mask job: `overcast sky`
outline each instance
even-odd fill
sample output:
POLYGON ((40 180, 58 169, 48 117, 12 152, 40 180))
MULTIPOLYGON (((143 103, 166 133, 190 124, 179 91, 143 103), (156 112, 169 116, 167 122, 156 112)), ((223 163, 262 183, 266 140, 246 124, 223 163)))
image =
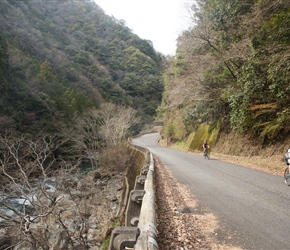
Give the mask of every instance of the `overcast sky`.
POLYGON ((192 0, 94 0, 109 16, 113 16, 119 20, 123 19, 129 28, 142 39, 151 40, 155 49, 165 55, 174 55, 176 48, 176 40, 179 34, 190 26, 190 19, 186 6, 193 2, 192 0))

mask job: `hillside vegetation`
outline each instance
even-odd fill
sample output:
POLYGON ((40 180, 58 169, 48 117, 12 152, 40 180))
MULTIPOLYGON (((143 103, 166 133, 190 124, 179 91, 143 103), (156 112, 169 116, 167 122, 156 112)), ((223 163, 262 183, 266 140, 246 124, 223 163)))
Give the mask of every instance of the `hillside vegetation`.
POLYGON ((12 128, 30 133, 37 131, 52 131, 61 126, 70 124, 76 115, 81 115, 89 109, 99 108, 102 103, 109 102, 132 108, 138 111, 138 115, 143 117, 142 124, 135 126, 135 131, 140 129, 141 125, 151 121, 155 115, 155 111, 160 102, 163 89, 161 78, 164 57, 153 49, 152 42, 140 38, 129 30, 124 21, 107 16, 101 8, 91 1, 17 1, 3 0, 0 5, 0 20, 1 26, 0 37, 0 111, 1 129, 12 128))
POLYGON ((125 198, 123 192, 126 188, 126 174, 130 168, 129 177, 133 174, 131 166, 139 166, 143 159, 136 157, 124 142, 130 136, 136 134, 145 126, 152 122, 156 114, 156 109, 161 101, 163 88, 162 73, 165 62, 165 57, 155 50, 151 41, 141 39, 127 27, 125 22, 106 15, 103 10, 92 1, 86 0, 45 0, 41 1, 25 0, 21 1, 9 0, 0 0, 0 180, 1 184, 0 201, 0 249, 94 249, 108 243, 111 230, 120 223, 124 212, 121 208, 125 198))
MULTIPOLYGON (((18 160, 23 156, 23 165, 36 158, 29 149, 29 145, 39 144, 39 151, 43 147, 49 147, 52 155, 44 162, 52 161, 55 169, 59 167, 58 159, 72 162, 77 165, 85 158, 98 160, 100 152, 112 145, 122 143, 128 136, 138 133, 144 125, 149 124, 154 120, 156 109, 160 103, 163 89, 162 72, 166 59, 154 49, 151 41, 141 39, 126 26, 125 22, 106 15, 102 9, 92 1, 34 1, 30 0, 20 1, 2 0, 0 7, 0 148, 12 148, 17 144, 18 160)), ((0 159, 7 159, 15 169, 11 150, 0 154, 0 159)), ((31 169, 30 174, 35 173, 31 169)))
POLYGON ((158 115, 164 119, 165 123, 164 134, 174 142, 184 140, 203 123, 208 124, 211 128, 220 127, 220 132, 226 135, 230 133, 237 134, 242 138, 249 138, 256 145, 263 146, 275 143, 289 137, 290 127, 290 84, 290 32, 289 28, 290 20, 290 2, 286 0, 209 0, 205 1, 201 0, 190 10, 195 24, 192 28, 186 31, 179 37, 176 58, 170 61, 170 65, 164 76, 165 86, 162 102, 158 109, 158 115))

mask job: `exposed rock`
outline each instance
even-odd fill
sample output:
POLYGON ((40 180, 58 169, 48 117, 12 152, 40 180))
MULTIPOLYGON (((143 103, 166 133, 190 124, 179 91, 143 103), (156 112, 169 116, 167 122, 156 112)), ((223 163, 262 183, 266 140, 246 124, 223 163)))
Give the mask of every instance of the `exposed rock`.
POLYGON ((94 177, 94 181, 96 181, 102 177, 100 172, 95 172, 94 177))
POLYGON ((57 229, 55 230, 54 230, 50 233, 49 238, 50 247, 55 250, 59 250, 68 249, 68 237, 66 233, 63 229, 57 229))

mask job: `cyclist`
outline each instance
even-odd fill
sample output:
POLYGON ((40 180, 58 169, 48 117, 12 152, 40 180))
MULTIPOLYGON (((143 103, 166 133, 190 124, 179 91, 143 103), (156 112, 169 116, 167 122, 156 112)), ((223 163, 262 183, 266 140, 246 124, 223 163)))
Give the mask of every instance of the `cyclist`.
POLYGON ((289 171, 290 169, 290 146, 285 154, 285 161, 288 166, 289 166, 289 171))
POLYGON ((284 176, 286 185, 290 186, 290 173, 289 175, 290 171, 290 146, 284 156, 285 162, 287 165, 287 166, 284 171, 284 176))
POLYGON ((203 153, 204 157, 208 157, 208 150, 210 147, 207 142, 207 140, 204 140, 204 142, 202 146, 203 148, 203 153))

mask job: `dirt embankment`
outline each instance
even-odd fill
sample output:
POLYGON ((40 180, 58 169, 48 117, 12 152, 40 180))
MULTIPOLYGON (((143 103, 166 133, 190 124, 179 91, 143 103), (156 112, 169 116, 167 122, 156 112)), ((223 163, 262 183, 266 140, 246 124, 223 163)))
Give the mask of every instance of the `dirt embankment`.
POLYGON ((218 141, 214 146, 212 150, 212 156, 219 159, 226 161, 231 162, 245 166, 258 169, 263 171, 277 175, 283 175, 283 172, 286 165, 284 161, 284 155, 289 147, 290 145, 290 139, 282 142, 278 142, 274 144, 265 145, 261 145, 259 141, 252 140, 245 136, 230 134, 223 134, 218 141))

